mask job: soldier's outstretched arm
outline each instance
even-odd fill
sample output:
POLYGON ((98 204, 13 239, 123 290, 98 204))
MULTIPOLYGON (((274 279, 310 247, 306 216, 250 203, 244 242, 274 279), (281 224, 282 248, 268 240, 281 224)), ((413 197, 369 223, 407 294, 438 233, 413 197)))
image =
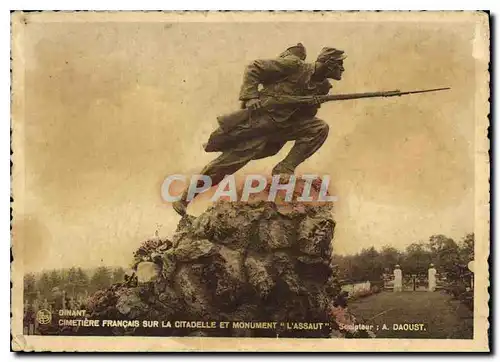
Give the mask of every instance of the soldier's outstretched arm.
POLYGON ((281 58, 265 60, 256 60, 254 61, 246 67, 243 79, 243 83, 241 89, 239 98, 241 101, 245 101, 259 97, 258 88, 259 84, 273 81, 292 73, 299 67, 302 61, 299 59, 290 57, 288 58, 281 58))

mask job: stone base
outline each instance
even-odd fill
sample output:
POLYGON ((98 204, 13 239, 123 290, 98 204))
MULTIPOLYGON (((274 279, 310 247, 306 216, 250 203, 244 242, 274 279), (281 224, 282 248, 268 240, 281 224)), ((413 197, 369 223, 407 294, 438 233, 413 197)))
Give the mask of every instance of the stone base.
POLYGON ((94 334, 174 335, 270 337, 343 337, 349 332, 339 330, 334 311, 341 290, 330 263, 332 253, 331 246, 335 224, 327 207, 312 205, 282 213, 275 203, 259 201, 245 203, 219 201, 198 217, 186 216, 182 219, 172 240, 148 240, 135 253, 133 270, 127 276, 125 282, 96 293, 89 302, 90 318, 136 320, 171 321, 172 328, 128 328, 102 329, 94 334), (192 328, 175 328, 174 321, 230 322, 227 328, 210 328, 194 324, 192 328), (262 328, 258 325, 232 324, 234 322, 276 322, 275 328, 262 328))

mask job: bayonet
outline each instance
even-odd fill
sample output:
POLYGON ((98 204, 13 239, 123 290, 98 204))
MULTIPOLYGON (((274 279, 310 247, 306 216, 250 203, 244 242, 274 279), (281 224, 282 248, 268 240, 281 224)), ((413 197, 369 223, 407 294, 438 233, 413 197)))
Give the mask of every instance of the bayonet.
POLYGON ((261 101, 262 107, 256 110, 250 109, 243 109, 217 118, 221 129, 224 131, 228 131, 247 119, 251 112, 257 112, 268 109, 273 109, 290 106, 311 105, 324 103, 332 101, 338 101, 355 99, 370 98, 391 97, 422 93, 442 91, 452 89, 449 87, 406 91, 394 90, 390 91, 372 92, 343 94, 308 96, 279 95, 266 97, 261 101))

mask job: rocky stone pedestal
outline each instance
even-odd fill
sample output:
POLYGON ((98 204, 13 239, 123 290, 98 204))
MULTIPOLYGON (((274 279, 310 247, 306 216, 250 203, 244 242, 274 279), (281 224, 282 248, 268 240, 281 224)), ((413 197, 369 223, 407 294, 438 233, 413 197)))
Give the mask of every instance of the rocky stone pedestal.
POLYGON ((340 286, 330 263, 332 252, 331 247, 335 224, 331 216, 330 205, 304 205, 288 207, 285 213, 273 202, 261 201, 247 203, 219 201, 198 217, 186 216, 182 219, 172 240, 151 240, 144 242, 134 255, 134 265, 125 282, 96 293, 89 301, 90 318, 125 320, 171 321, 171 328, 144 328, 141 322, 139 327, 121 327, 102 329, 94 334, 174 335, 270 337, 343 337, 347 335, 363 337, 361 332, 340 331, 336 315, 342 315, 345 321, 346 315, 339 312, 340 286), (206 325, 196 324, 189 328, 176 328, 174 321, 230 322, 226 328, 210 328, 206 325), (242 328, 243 324, 233 324, 233 322, 276 322, 276 328, 242 328))

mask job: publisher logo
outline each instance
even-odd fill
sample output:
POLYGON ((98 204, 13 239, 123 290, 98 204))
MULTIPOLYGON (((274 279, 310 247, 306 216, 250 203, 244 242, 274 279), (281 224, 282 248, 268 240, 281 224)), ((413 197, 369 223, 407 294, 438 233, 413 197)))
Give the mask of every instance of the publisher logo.
POLYGON ((51 322, 52 318, 52 314, 49 310, 45 309, 42 309, 38 311, 36 315, 36 318, 39 324, 48 324, 51 322))

